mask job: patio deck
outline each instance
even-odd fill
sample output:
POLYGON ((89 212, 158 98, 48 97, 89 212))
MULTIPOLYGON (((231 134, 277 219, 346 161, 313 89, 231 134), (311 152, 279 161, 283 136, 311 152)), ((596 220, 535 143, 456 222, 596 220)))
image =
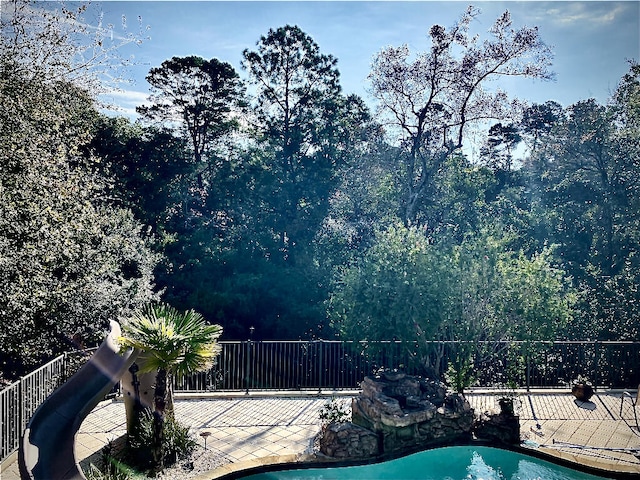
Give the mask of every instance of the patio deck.
MULTIPOLYGON (((205 431, 211 433, 207 440, 207 448, 217 452, 221 465, 208 473, 190 477, 202 480, 217 478, 228 473, 261 464, 296 461, 302 459, 313 450, 313 441, 319 430, 319 411, 325 404, 330 394, 320 395, 278 392, 267 394, 221 394, 201 396, 197 398, 178 397, 175 405, 176 417, 194 431, 199 444, 196 455, 204 449, 204 438, 198 435, 205 431)), ((640 433, 631 427, 632 411, 627 409, 620 418, 620 392, 597 392, 589 403, 576 402, 569 392, 547 391, 521 393, 522 404, 519 410, 522 437, 532 449, 579 464, 640 478, 640 433)), ((108 441, 122 436, 125 432, 124 405, 117 401, 104 401, 82 423, 76 442, 77 457, 83 459, 84 464, 95 460, 97 454, 108 441)), ((496 401, 493 392, 477 391, 466 394, 474 410, 481 411, 495 409, 496 401)), ((0 474, 2 480, 19 480, 17 460, 6 466, 0 474)), ((351 396, 342 397, 347 403, 356 392, 351 392, 351 396)))

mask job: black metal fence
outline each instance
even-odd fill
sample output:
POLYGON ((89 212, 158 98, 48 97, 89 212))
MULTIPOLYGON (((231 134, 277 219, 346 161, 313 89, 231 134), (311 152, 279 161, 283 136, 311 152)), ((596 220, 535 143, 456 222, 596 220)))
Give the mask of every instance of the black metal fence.
POLYGON ((356 389, 364 377, 382 368, 400 369, 408 373, 443 378, 452 365, 463 366, 470 371, 472 386, 492 387, 509 385, 524 388, 547 388, 564 386, 580 376, 585 377, 597 388, 636 388, 640 382, 640 342, 574 342, 570 341, 534 342, 424 342, 420 344, 399 341, 377 342, 320 341, 299 341, 221 342, 222 352, 215 367, 207 372, 175 380, 174 391, 263 390, 356 389))
POLYGON ((66 353, 54 359, 0 391, 0 462, 17 450, 22 433, 26 427, 31 416, 50 394, 65 382, 89 358, 95 349, 66 353))
MULTIPOLYGON (((363 378, 382 368, 400 369, 408 373, 443 378, 452 365, 468 369, 472 386, 493 387, 509 385, 524 388, 563 387, 579 376, 587 377, 596 388, 636 388, 640 383, 640 342, 451 342, 360 342, 320 341, 270 341, 220 342, 222 351, 214 368, 206 372, 175 380, 173 390, 186 392, 269 390, 284 390, 357 389, 363 378)), ((87 351, 61 356, 21 379, 0 392, 0 462, 17 449, 20 436, 35 409, 88 358, 87 351)))

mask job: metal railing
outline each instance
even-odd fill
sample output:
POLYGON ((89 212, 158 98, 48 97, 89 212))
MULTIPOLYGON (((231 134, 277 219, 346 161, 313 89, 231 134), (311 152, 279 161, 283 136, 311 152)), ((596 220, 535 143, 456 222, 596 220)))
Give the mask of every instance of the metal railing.
MULTIPOLYGON (((191 392, 269 390, 338 390, 357 389, 363 378, 382 368, 399 368, 411 374, 428 375, 434 378, 443 378, 451 365, 467 365, 473 373, 473 386, 489 387, 509 384, 529 388, 564 386, 580 375, 587 377, 596 388, 636 388, 640 381, 640 342, 423 342, 419 343, 394 341, 382 342, 319 341, 220 341, 222 350, 212 370, 174 380, 174 392, 191 392)), ((88 354, 82 352, 60 356, 0 392, 0 463, 18 448, 20 437, 36 408, 86 360, 88 354)))
POLYGON ((466 363, 474 373, 472 381, 474 386, 516 385, 525 388, 547 388, 564 386, 580 376, 587 377, 595 387, 620 388, 635 388, 640 382, 640 342, 580 342, 574 341, 532 342, 407 342, 392 341, 380 342, 320 341, 268 341, 220 342, 222 351, 215 366, 206 372, 174 380, 174 390, 178 392, 198 392, 222 390, 286 390, 357 389, 364 376, 369 375, 381 368, 400 368, 408 373, 443 378, 451 365, 466 363))
POLYGON ((31 417, 36 410, 50 394, 65 382, 86 360, 90 356, 92 349, 81 352, 70 352, 59 356, 0 391, 0 463, 18 449, 21 436, 31 417))

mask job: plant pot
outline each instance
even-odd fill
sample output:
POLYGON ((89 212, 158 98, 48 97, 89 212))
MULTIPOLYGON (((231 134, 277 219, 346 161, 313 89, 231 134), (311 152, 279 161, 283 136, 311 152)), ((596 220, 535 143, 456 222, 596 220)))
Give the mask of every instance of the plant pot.
POLYGON ((500 398, 498 401, 499 407, 500 405, 501 414, 508 415, 514 415, 514 408, 513 399, 511 398, 500 398))
POLYGON ((593 395, 594 391, 593 392, 593 387, 588 384, 584 383, 573 384, 572 393, 577 400, 585 402, 590 400, 593 395))

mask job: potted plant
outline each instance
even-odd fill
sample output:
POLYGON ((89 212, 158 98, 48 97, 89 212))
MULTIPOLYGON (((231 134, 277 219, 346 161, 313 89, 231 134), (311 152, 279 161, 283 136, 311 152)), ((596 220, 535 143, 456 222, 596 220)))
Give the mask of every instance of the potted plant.
POLYGON ((572 393, 577 400, 584 402, 589 401, 593 395, 594 391, 587 378, 581 375, 579 375, 572 383, 572 393))
POLYGON ((473 384, 475 380, 473 359, 469 356, 457 355, 449 364, 445 376, 447 382, 455 391, 457 393, 463 394, 465 389, 469 388, 473 384))
POLYGON ((501 414, 506 415, 514 415, 514 405, 517 398, 517 394, 514 390, 500 393, 497 400, 499 405, 501 414))

